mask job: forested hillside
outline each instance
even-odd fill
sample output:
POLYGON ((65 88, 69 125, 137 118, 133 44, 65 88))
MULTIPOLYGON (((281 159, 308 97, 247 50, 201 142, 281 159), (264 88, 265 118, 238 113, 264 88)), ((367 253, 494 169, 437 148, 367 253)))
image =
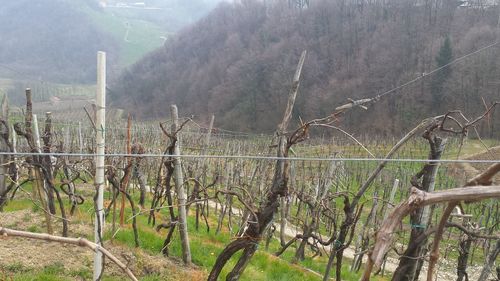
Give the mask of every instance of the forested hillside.
MULTIPOLYGON (((308 51, 294 117, 305 119, 326 115, 336 106, 350 98, 372 97, 419 77, 424 77, 382 98, 367 111, 358 110, 340 123, 355 132, 399 133, 417 120, 453 109, 462 109, 469 117, 484 111, 483 97, 487 104, 500 97, 499 65, 500 61, 498 46, 491 47, 430 75, 431 71, 467 54, 497 41, 499 15, 497 6, 460 5, 455 1, 420 1, 400 0, 378 1, 311 0, 309 7, 298 8, 285 1, 269 1, 246 0, 236 3, 221 3, 211 14, 167 41, 164 47, 155 51, 127 70, 111 87, 113 104, 134 112, 137 117, 148 118, 166 117, 169 103, 177 103, 184 114, 195 114, 202 118, 215 113, 218 126, 237 130, 265 132, 273 131, 282 114, 294 69, 302 49, 308 51)), ((492 118, 483 132, 493 134, 500 118, 492 118)))

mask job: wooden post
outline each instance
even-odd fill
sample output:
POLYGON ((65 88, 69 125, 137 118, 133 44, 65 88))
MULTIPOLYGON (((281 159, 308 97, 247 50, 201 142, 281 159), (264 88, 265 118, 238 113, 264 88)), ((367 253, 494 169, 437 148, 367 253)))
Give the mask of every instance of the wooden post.
MULTIPOLYGON (((81 122, 78 122, 78 133, 79 141, 79 145, 80 151, 79 149, 80 154, 83 154, 83 144, 82 127, 81 122)), ((84 159, 83 158, 83 156, 80 156, 80 160, 84 159)))
MULTIPOLYGON (((105 129, 106 81, 106 52, 97 52, 97 81, 96 104, 96 151, 97 155, 96 160, 96 164, 95 185, 97 194, 95 204, 96 208, 95 227, 95 242, 98 246, 102 246, 101 238, 102 238, 104 226, 104 209, 103 204, 104 182, 104 175, 105 169, 104 165, 105 159, 105 129)), ((103 256, 100 251, 96 251, 94 258, 94 265, 93 280, 99 280, 103 271, 103 256)))
MULTIPOLYGON (((205 143, 200 153, 202 155, 206 155, 210 145, 210 141, 214 123, 215 117, 215 115, 211 115, 208 131, 205 138, 205 143)), ((200 175, 202 178, 202 182, 203 186, 206 186, 207 182, 207 158, 202 158, 201 161, 201 170, 200 175)), ((207 201, 202 204, 198 203, 196 205, 197 215, 196 224, 196 228, 198 231, 198 214, 200 206, 201 206, 201 213, 205 212, 206 217, 210 216, 209 215, 209 210, 208 201, 207 201)))
MULTIPOLYGON (((210 141, 213 128, 215 116, 213 114, 211 117, 209 126, 208 131, 206 135, 205 141, 205 145, 203 149, 202 150, 202 155, 206 154, 206 150, 207 150, 210 144, 210 141)), ((203 158, 204 161, 207 158, 203 158)))
MULTIPOLYGON (((14 154, 17 153, 17 135, 14 129, 14 127, 15 126, 11 125, 12 147, 12 151, 14 154)), ((15 154, 12 158, 16 166, 17 167, 17 157, 15 154)), ((16 176, 16 186, 18 182, 16 176)), ((17 169, 16 167, 16 171, 17 169)))
MULTIPOLYGON (((210 121, 207 133, 205 137, 205 142, 200 152, 200 155, 206 155, 208 148, 210 144, 211 135, 213 128, 215 116, 213 115, 212 114, 210 121)), ((203 185, 205 185, 206 181, 206 158, 201 158, 199 162, 201 170, 200 175, 201 177, 205 172, 205 176, 203 178, 203 185)))
POLYGON ((182 247, 182 256, 184 263, 189 264, 191 263, 191 255, 188 234, 187 227, 186 204, 186 195, 183 184, 184 182, 182 171, 182 165, 180 157, 175 157, 180 155, 179 132, 177 132, 179 128, 178 110, 176 105, 171 105, 171 119, 173 120, 172 129, 171 129, 173 134, 176 135, 177 139, 174 150, 174 175, 176 189, 178 200, 178 221, 182 247))
MULTIPOLYGON (((11 127, 12 135, 12 145, 13 153, 17 153, 17 134, 15 132, 13 124, 11 127)), ((14 155, 14 159, 17 159, 16 155, 15 157, 14 155)))
POLYGON ((38 153, 41 153, 41 145, 40 141, 39 128, 37 119, 37 115, 35 114, 33 114, 33 126, 36 149, 38 153))
POLYGON ((300 83, 301 70, 305 61, 306 51, 303 51, 293 79, 284 116, 278 128, 278 143, 277 156, 280 159, 276 161, 272 185, 267 191, 266 199, 261 202, 255 219, 259 222, 248 224, 248 228, 244 232, 245 239, 237 239, 228 244, 219 255, 208 277, 207 281, 213 281, 217 280, 223 268, 231 257, 237 252, 241 250, 243 251, 232 271, 226 276, 226 280, 237 280, 245 269, 257 249, 264 232, 272 222, 273 219, 278 210, 279 202, 279 197, 287 195, 288 191, 287 180, 288 182, 288 167, 289 161, 284 160, 288 155, 287 137, 285 134, 292 115, 293 108, 300 83))
MULTIPOLYGON (((123 227, 124 223, 124 218, 125 202, 126 198, 125 194, 127 191, 128 184, 129 182, 129 178, 128 173, 126 173, 121 183, 120 184, 120 188, 122 192, 121 195, 120 220, 120 226, 123 227)), ((131 154, 131 117, 129 113, 128 117, 127 126, 127 134, 126 145, 125 149, 127 154, 131 154)), ((128 167, 131 165, 131 160, 129 157, 125 166, 128 167)))
MULTIPOLYGON (((7 194, 3 195, 2 194, 6 193, 7 189, 6 176, 9 170, 7 165, 0 165, 0 211, 2 211, 2 205, 6 202, 8 197, 7 194)), ((4 95, 1 106, 1 114, 0 118, 6 121, 5 126, 1 127, 2 132, 0 133, 5 134, 4 130, 8 132, 10 129, 8 123, 8 104, 7 95, 4 95)), ((0 138, 0 152, 8 152, 10 151, 7 139, 0 138)), ((8 156, 3 154, 0 158, 0 163, 4 164, 8 162, 8 156)))
MULTIPOLYGON (((382 222, 386 220, 390 212, 394 207, 394 201, 396 192, 399 185, 399 179, 395 179, 393 185, 390 195, 388 203, 386 208, 384 212, 384 216, 382 222)), ((384 276, 386 263, 386 258, 384 258, 384 260, 381 271, 381 275, 384 276)))
POLYGON ((384 212, 384 216, 383 220, 387 219, 387 217, 390 211, 393 207, 393 205, 395 197, 396 192, 399 185, 399 179, 395 179, 393 185, 390 195, 388 203, 386 208, 384 212))
MULTIPOLYGON (((428 250, 425 246, 425 240, 421 241, 417 240, 427 230, 432 214, 431 206, 426 206, 415 210, 410 216, 411 231, 409 241, 406 249, 399 262, 399 264, 394 273, 393 280, 419 279, 418 278, 424 261, 422 257, 426 255, 428 250)), ((425 165, 420 172, 421 176, 417 177, 416 180, 421 181, 419 189, 428 192, 434 191, 435 184, 435 180, 439 166, 439 162, 431 163, 425 165)), ((428 130, 422 136, 428 140, 431 152, 429 155, 429 160, 440 160, 445 147, 447 139, 436 136, 432 131, 428 130)), ((430 261, 435 257, 431 256, 430 261)))

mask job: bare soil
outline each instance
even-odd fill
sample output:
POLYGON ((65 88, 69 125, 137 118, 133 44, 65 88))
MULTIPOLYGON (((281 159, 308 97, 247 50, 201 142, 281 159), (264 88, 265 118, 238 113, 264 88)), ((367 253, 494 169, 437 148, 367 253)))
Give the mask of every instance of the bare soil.
MULTIPOLYGON (((485 170, 488 166, 492 165, 489 163, 456 163, 451 166, 450 172, 458 179, 464 183, 485 170)), ((471 160, 496 160, 500 159, 500 146, 496 146, 494 147, 488 149, 490 150, 461 157, 462 159, 471 160)), ((500 183, 500 174, 497 174, 493 179, 493 183, 500 183)))
MULTIPOLYGON (((64 268, 64 275, 74 275, 74 280, 86 280, 71 273, 83 271, 92 271, 93 261, 93 252, 89 249, 75 246, 37 240, 12 237, 0 237, 0 267, 4 272, 13 267, 36 271, 41 270, 49 266, 60 265, 64 268)), ((165 276, 164 280, 204 280, 206 272, 194 267, 186 267, 177 261, 158 255, 152 255, 140 249, 133 249, 114 243, 108 243, 104 246, 118 258, 130 267, 137 277, 153 274, 165 276)), ((0 213, 0 225, 13 229, 44 232, 44 225, 39 223, 45 220, 41 213, 33 213, 29 209, 20 211, 0 213)), ((77 237, 92 234, 92 228, 84 224, 71 224, 69 237, 77 237)), ((112 276, 127 277, 116 265, 107 261, 105 269, 105 276, 112 276)))

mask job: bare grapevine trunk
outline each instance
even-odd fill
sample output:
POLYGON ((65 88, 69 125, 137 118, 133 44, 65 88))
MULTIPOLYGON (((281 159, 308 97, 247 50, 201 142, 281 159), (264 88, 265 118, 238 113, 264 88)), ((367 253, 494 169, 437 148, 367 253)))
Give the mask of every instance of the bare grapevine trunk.
POLYGON ((473 240, 466 234, 463 234, 460 240, 459 249, 459 255, 457 265, 457 281, 461 281, 465 280, 468 281, 467 267, 467 263, 469 258, 469 254, 471 246, 473 240))
POLYGON ((492 250, 487 258, 486 262, 484 266, 478 281, 484 281, 488 280, 488 278, 493 268, 495 262, 500 253, 500 239, 496 241, 496 245, 494 249, 492 250))
MULTIPOLYGON (((1 111, 1 115, 2 123, 0 129, 0 136, 1 134, 0 143, 0 152, 9 152, 11 151, 9 143, 9 135, 8 114, 7 95, 4 95, 2 102, 1 111)), ((10 190, 7 184, 6 179, 8 168, 6 165, 0 165, 0 211, 2 211, 3 207, 9 197, 7 195, 10 190)), ((7 163, 9 156, 5 155, 0 155, 0 163, 7 163)))
MULTIPOLYGON (((343 255, 343 251, 350 245, 349 232, 353 235, 353 230, 355 219, 355 214, 358 204, 365 192, 369 189, 371 185, 380 173, 385 167, 389 161, 385 160, 379 163, 377 167, 359 189, 350 204, 344 206, 345 216, 340 228, 335 244, 332 248, 328 263, 323 278, 324 281, 329 280, 330 271, 335 259, 337 259, 336 266, 336 280, 341 281, 341 271, 343 255)), ((390 151, 386 154, 385 159, 389 159, 410 139, 423 129, 438 123, 435 118, 429 118, 424 120, 396 143, 390 151)))
POLYGON ((291 90, 288 99, 287 107, 282 121, 278 128, 278 132, 279 138, 277 155, 280 159, 276 161, 274 175, 272 184, 264 200, 256 214, 256 218, 252 218, 252 222, 248 224, 248 227, 243 236, 230 243, 219 255, 212 270, 207 280, 213 281, 217 280, 223 267, 232 256, 239 251, 243 249, 243 253, 235 266, 226 279, 229 280, 237 280, 243 272, 256 250, 265 230, 268 228, 278 210, 280 197, 286 196, 288 191, 288 178, 289 162, 284 159, 288 156, 289 144, 285 134, 290 121, 292 112, 299 86, 300 76, 305 59, 306 51, 304 51, 301 57, 295 73, 291 90))
MULTIPOLYGON (((25 161, 30 164, 33 169, 35 176, 35 183, 33 193, 34 199, 39 201, 43 209, 49 210, 49 205, 45 195, 44 180, 41 168, 41 157, 37 154, 40 152, 35 142, 34 132, 32 127, 33 123, 33 115, 32 96, 31 89, 27 88, 26 91, 26 107, 25 120, 24 124, 20 123, 14 123, 14 129, 19 136, 23 136, 26 140, 30 148, 30 152, 34 154, 25 161)), ((47 226, 47 231, 50 235, 53 233, 51 213, 44 212, 47 226)), ((55 208, 53 208, 54 214, 55 212, 55 208)))
MULTIPOLYGON (((423 261, 423 257, 427 250, 425 246, 427 239, 419 239, 424 233, 427 228, 431 218, 430 211, 430 207, 426 206, 413 212, 410 217, 411 229, 411 233, 408 246, 404 254, 400 259, 400 262, 393 276, 393 280, 398 281, 405 281, 418 280, 418 278, 423 261)), ((435 179, 439 165, 436 163, 427 163, 424 167, 412 180, 412 184, 422 190, 428 192, 434 191, 435 179), (422 184, 415 182, 422 177, 422 184)), ((446 141, 435 135, 432 130, 436 128, 430 128, 423 136, 429 141, 430 148, 429 160, 440 160, 446 141)))

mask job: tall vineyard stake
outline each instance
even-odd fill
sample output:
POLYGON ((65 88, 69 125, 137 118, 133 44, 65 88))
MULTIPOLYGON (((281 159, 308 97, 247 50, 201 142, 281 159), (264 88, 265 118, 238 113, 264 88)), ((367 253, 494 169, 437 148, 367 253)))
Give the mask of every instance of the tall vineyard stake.
MULTIPOLYGON (((11 127, 12 143, 12 151, 15 155, 16 152, 17 154, 17 135, 15 131, 13 124, 11 127)), ((15 171, 13 180, 14 180, 16 187, 18 184, 18 174, 17 161, 17 157, 14 155, 13 155, 12 159, 14 162, 15 171)))
MULTIPOLYGON (((53 192, 49 191, 49 189, 46 185, 44 179, 43 174, 39 167, 34 168, 35 174, 35 178, 37 183, 38 189, 39 197, 42 207, 50 212, 50 213, 45 212, 47 222, 47 226, 49 234, 52 234, 52 222, 51 215, 55 214, 55 207, 53 199, 53 192)), ((41 146, 39 130, 37 115, 33 113, 32 117, 33 123, 33 131, 35 143, 36 152, 41 154, 41 146)))
MULTIPOLYGON (((78 122, 78 132, 79 142, 80 154, 83 154, 83 144, 82 127, 81 122, 78 122)), ((80 156, 80 160, 83 160, 83 156, 80 156)))
MULTIPOLYGON (((97 74, 96 111, 96 151, 97 155, 95 165, 96 165, 95 184, 96 189, 95 204, 96 208, 95 227, 95 242, 99 247, 102 246, 102 237, 104 225, 103 199, 104 187, 104 182, 105 140, 105 124, 106 74, 106 52, 97 52, 97 74)), ((100 280, 103 269, 103 255, 101 251, 96 251, 94 257, 94 265, 93 280, 100 280)))
MULTIPOLYGON (((123 179, 120 183, 120 187, 122 195, 122 198, 120 210, 120 226, 123 227, 124 223, 124 217, 125 203, 126 197, 125 193, 127 192, 128 183, 130 178, 128 173, 126 173, 124 178, 123 179)), ((131 117, 129 113, 127 123, 127 125, 126 148, 125 146, 126 152, 127 154, 131 154, 131 147, 130 143, 131 135, 131 117)), ((127 161, 126 166, 130 168, 132 159, 131 161, 130 157, 127 161)))
POLYGON ((243 252, 236 264, 226 278, 226 280, 238 280, 256 251, 260 240, 270 224, 271 224, 275 214, 278 210, 280 196, 288 196, 288 172, 289 162, 283 158, 287 158, 290 146, 286 135, 286 131, 291 119, 293 108, 300 83, 300 78, 302 69, 306 55, 306 51, 303 51, 293 79, 284 116, 277 130, 278 136, 277 156, 280 160, 276 160, 272 184, 267 193, 266 197, 252 219, 253 222, 249 224, 242 237, 229 243, 219 255, 208 277, 208 281, 217 281, 222 269, 233 255, 242 250, 243 252))
MULTIPOLYGON (((184 188, 184 181, 182 172, 181 157, 175 157, 174 160, 174 176, 176 189, 178 200, 178 216, 179 230, 181 239, 182 247, 182 256, 184 263, 188 264, 191 263, 191 255, 188 234, 187 228, 186 205, 186 194, 184 188)), ((172 132, 176 133, 179 129, 178 110, 176 105, 171 105, 171 118, 173 121, 172 128, 172 132)), ((175 142, 174 155, 176 156, 180 155, 180 149, 179 138, 176 143, 175 142)), ((177 134, 177 139, 179 137, 177 134)))
MULTIPOLYGON (((8 167, 5 165, 1 165, 0 168, 0 212, 2 209, 2 207, 7 197, 7 184, 5 175, 7 175, 8 167)), ((2 131, 3 130, 6 130, 8 134, 9 127, 8 124, 8 104, 7 95, 4 95, 1 106, 1 114, 0 118, 5 121, 5 127, 2 127, 2 131)), ((0 140, 0 152, 8 152, 9 150, 8 139, 5 141, 2 137, 0 140)), ((0 163, 7 163, 8 156, 0 156, 0 163)), ((5 134, 3 131, 0 133, 5 134)))
MULTIPOLYGON (((210 121, 207 133, 205 137, 205 142, 201 150, 200 155, 206 155, 210 145, 210 141, 214 123, 215 116, 213 114, 210 119, 210 121)), ((200 177, 204 176, 203 177, 203 186, 205 186, 206 182, 206 176, 207 178, 206 171, 207 169, 206 158, 201 158, 200 163, 200 170, 201 168, 200 177)))
POLYGON ((399 185, 399 179, 395 179, 391 191, 388 203, 386 208, 384 212, 384 215, 383 220, 387 219, 387 217, 390 211, 394 207, 393 203, 395 199, 395 195, 399 185))
POLYGON ((37 115, 35 114, 33 114, 33 126, 35 142, 36 149, 38 153, 41 153, 41 145, 40 141, 39 128, 38 124, 37 115))
MULTIPOLYGON (((13 124, 11 127, 12 135, 12 147, 13 145, 12 149, 13 153, 17 153, 17 134, 15 132, 13 124)), ((15 159, 18 157, 13 158, 15 159)))
MULTIPOLYGON (((393 185, 390 195, 389 200, 387 203, 387 206, 385 210, 384 211, 383 220, 381 221, 385 221, 390 212, 394 207, 394 205, 395 195, 399 185, 399 179, 395 179, 393 185)), ((381 272, 382 272, 382 276, 384 275, 386 262, 387 261, 385 257, 383 262, 381 272)))
MULTIPOLYGON (((203 148, 202 149, 201 155, 206 155, 206 153, 210 146, 210 141, 214 123, 215 117, 215 115, 211 115, 210 121, 206 137, 205 138, 205 144, 203 148)), ((202 182, 203 186, 206 186, 207 182, 208 173, 207 171, 208 166, 205 158, 202 158, 201 162, 202 174, 202 178, 203 176, 202 182)), ((205 202, 201 206, 201 213, 203 214, 205 207, 206 209, 206 214, 207 218, 209 215, 209 211, 208 202, 209 201, 205 202)), ((200 204, 197 204, 197 213, 199 209, 200 204)))

